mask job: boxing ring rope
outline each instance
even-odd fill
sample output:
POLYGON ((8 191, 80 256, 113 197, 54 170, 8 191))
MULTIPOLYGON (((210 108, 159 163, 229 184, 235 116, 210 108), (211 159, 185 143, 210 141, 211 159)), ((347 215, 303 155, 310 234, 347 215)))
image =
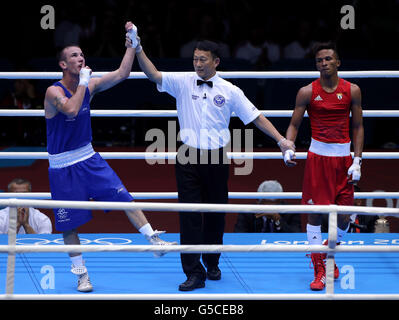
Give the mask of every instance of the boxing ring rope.
MULTIPOLYGON (((320 74, 318 71, 248 71, 250 72, 242 71, 236 71, 232 72, 226 71, 218 71, 218 74, 223 78, 230 79, 234 78, 237 79, 241 78, 250 79, 299 79, 319 78, 320 74)), ((62 72, 0 72, 0 79, 62 79, 62 72)), ((377 71, 338 71, 338 76, 346 78, 399 78, 399 71, 385 70, 387 71, 379 70, 377 71)), ((131 72, 128 79, 147 79, 146 75, 142 72, 131 72)), ((91 76, 94 77, 101 77, 109 72, 93 72, 91 76)), ((173 72, 176 73, 183 73, 181 72, 173 72)))
MULTIPOLYGON (((176 158, 177 152, 98 152, 105 159, 132 159, 136 160, 140 159, 151 160, 175 160, 176 158)), ((277 159, 281 160, 282 156, 281 152, 227 152, 227 158, 230 159, 250 160, 261 159, 277 159)), ((6 151, 4 152, 0 152, 0 159, 48 159, 48 152, 10 152, 6 151)), ((362 152, 362 159, 399 159, 399 152, 362 152)), ((307 159, 307 152, 295 152, 296 159, 307 159)), ((353 157, 353 152, 351 152, 351 153, 353 157)))
MULTIPOLYGON (((365 214, 399 216, 399 209, 389 208, 331 205, 327 206, 311 205, 233 205, 162 203, 122 203, 37 200, 26 199, 36 197, 51 198, 49 193, 36 193, 12 194, 2 193, 0 197, 0 206, 10 206, 9 245, 0 245, 0 252, 8 252, 6 294, 0 295, 0 299, 37 299, 37 295, 15 295, 13 291, 15 254, 19 252, 69 252, 77 249, 82 252, 96 251, 169 252, 267 252, 275 251, 294 252, 302 251, 307 252, 327 252, 326 277, 326 294, 214 294, 210 295, 196 294, 117 294, 107 295, 95 294, 73 295, 40 295, 40 299, 136 299, 143 300, 164 299, 168 300, 181 299, 199 300, 206 299, 254 300, 293 299, 399 299, 399 294, 334 294, 334 254, 338 252, 399 252, 399 247, 391 246, 336 246, 337 232, 337 214, 365 214), (67 246, 63 245, 43 246, 16 245, 16 219, 18 206, 30 206, 40 208, 78 208, 96 210, 128 210, 140 209, 148 211, 170 211, 258 213, 272 212, 289 213, 316 213, 329 214, 328 246, 300 245, 180 245, 157 248, 157 246, 122 245, 102 246, 67 246), (24 199, 16 199, 20 196, 24 199)), ((299 71, 275 72, 217 72, 222 78, 278 79, 319 78, 319 72, 299 71)), ((91 110, 92 117, 176 117, 178 113, 174 110, 91 110)), ((138 152, 99 152, 106 159, 175 159, 176 152, 143 153, 138 152)), ((62 79, 62 72, 0 72, 0 79, 62 79)), ((338 76, 346 78, 399 78, 399 71, 341 71, 338 76)), ((277 198, 282 199, 299 199, 302 194, 298 192, 286 193, 231 193, 228 198, 239 199, 277 198)), ((282 159, 280 152, 231 152, 227 155, 232 159, 282 159)), ((0 152, 0 159, 47 159, 49 155, 45 152, 0 152)), ((0 110, 0 116, 44 116, 44 110, 4 110, 0 110)), ((399 117, 399 112, 395 110, 363 110, 363 117, 399 117)), ((364 152, 363 159, 399 159, 399 153, 393 152, 364 152)), ((133 193, 142 199, 176 199, 178 193, 133 193)), ((398 198, 398 193, 363 192, 354 194, 356 198, 398 198)), ((291 117, 292 111, 261 111, 266 117, 291 117)), ((145 73, 132 71, 128 79, 146 79, 145 73)), ((306 159, 306 152, 297 152, 297 159, 306 159)), ((92 77, 101 77, 108 72, 93 72, 92 77)))
MULTIPOLYGON (((90 112, 92 117, 177 117, 177 110, 106 110, 92 109, 90 112)), ((9 117, 13 116, 22 117, 40 117, 44 116, 44 110, 30 109, 19 110, 13 109, 0 109, 0 116, 9 117)), ((363 117, 399 117, 399 110, 363 110, 363 117)), ((293 112, 292 110, 259 110, 265 117, 291 117, 293 112)), ((231 116, 238 117, 234 112, 231 116)), ((304 117, 308 117, 307 113, 306 111, 304 117)))
MULTIPOLYGON (((302 199, 302 192, 228 192, 228 199, 302 199)), ((152 199, 175 200, 179 197, 177 192, 131 192, 132 197, 137 200, 148 200, 152 199)), ((51 193, 47 192, 30 192, 18 193, 0 192, 0 199, 16 198, 21 199, 42 199, 51 200, 51 193)), ((399 192, 380 192, 376 191, 374 192, 354 192, 354 199, 399 199, 399 192)))

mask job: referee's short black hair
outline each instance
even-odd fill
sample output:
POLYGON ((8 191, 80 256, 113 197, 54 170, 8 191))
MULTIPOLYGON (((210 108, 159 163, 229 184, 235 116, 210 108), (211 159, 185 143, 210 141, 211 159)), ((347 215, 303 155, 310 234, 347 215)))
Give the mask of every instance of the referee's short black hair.
POLYGON ((210 51, 214 59, 216 58, 220 58, 220 54, 219 45, 215 42, 208 40, 201 40, 200 42, 199 40, 194 48, 194 52, 197 48, 199 50, 206 51, 210 51))
POLYGON ((339 57, 336 43, 332 41, 327 41, 329 42, 320 42, 316 43, 313 47, 313 56, 315 57, 316 55, 319 51, 328 49, 333 50, 335 54, 337 59, 339 59, 339 57))

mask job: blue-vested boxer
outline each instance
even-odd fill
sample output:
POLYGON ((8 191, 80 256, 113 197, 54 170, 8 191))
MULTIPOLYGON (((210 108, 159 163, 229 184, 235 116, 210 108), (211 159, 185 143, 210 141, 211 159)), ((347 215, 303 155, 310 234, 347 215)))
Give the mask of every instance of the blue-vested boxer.
MULTIPOLYGON (((126 51, 119 68, 98 78, 91 78, 91 69, 85 65, 85 58, 80 47, 73 45, 63 48, 60 52, 58 60, 63 72, 63 78, 49 87, 46 92, 44 103, 45 115, 47 130, 47 149, 49 156, 49 177, 52 200, 60 200, 87 201, 91 199, 99 201, 105 201, 132 202, 133 198, 126 189, 119 178, 102 157, 94 151, 91 144, 92 136, 90 114, 90 100, 97 93, 108 89, 128 78, 134 60, 137 43, 133 43, 128 34, 133 33, 138 29, 129 21, 125 26, 126 32, 126 51)), ((91 211, 87 210, 55 208, 56 229, 62 231, 65 244, 72 245, 81 244, 76 228, 92 219, 91 211)), ((129 220, 133 225, 152 245, 171 245, 177 242, 167 242, 158 237, 162 232, 153 229, 140 209, 125 211, 129 220)), ((71 272, 78 276, 78 290, 87 292, 93 289, 82 256, 81 252, 69 252, 72 264, 71 272)), ((155 256, 162 256, 165 252, 154 252, 155 256)))
MULTIPOLYGON (((90 94, 87 87, 81 108, 76 117, 69 117, 60 112, 54 117, 46 120, 47 130, 47 148, 49 155, 49 177, 52 200, 63 200, 86 201, 90 199, 101 201, 133 201, 133 197, 128 192, 117 175, 100 155, 94 151, 91 144, 92 136, 90 114, 90 94)), ((60 231, 71 230, 89 221, 92 217, 91 211, 82 209, 72 209, 54 208, 56 229, 60 231)), ((59 81, 53 84, 62 88, 67 98, 72 98, 71 94, 59 81)))

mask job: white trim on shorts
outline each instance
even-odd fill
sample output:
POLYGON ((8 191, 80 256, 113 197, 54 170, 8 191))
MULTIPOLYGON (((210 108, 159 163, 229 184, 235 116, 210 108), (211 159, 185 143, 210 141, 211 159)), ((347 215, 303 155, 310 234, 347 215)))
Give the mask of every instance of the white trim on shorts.
POLYGON ((345 143, 326 143, 318 141, 312 138, 311 139, 311 144, 309 148, 309 151, 316 154, 323 156, 338 157, 342 157, 350 155, 350 150, 351 142, 345 143))
POLYGON ((48 157, 50 168, 64 168, 85 160, 93 156, 95 152, 90 142, 88 145, 82 147, 77 149, 56 154, 49 154, 48 157))

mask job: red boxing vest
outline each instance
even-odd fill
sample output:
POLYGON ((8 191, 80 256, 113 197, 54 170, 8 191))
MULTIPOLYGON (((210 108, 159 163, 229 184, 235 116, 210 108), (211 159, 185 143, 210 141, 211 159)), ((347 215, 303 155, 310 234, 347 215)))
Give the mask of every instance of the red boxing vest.
POLYGON ((310 119, 312 138, 318 141, 329 143, 346 143, 350 142, 349 129, 349 125, 351 105, 351 83, 343 79, 339 78, 339 82, 335 91, 331 93, 326 92, 322 87, 319 79, 312 82, 312 95, 310 103, 307 108, 307 111, 310 119))

